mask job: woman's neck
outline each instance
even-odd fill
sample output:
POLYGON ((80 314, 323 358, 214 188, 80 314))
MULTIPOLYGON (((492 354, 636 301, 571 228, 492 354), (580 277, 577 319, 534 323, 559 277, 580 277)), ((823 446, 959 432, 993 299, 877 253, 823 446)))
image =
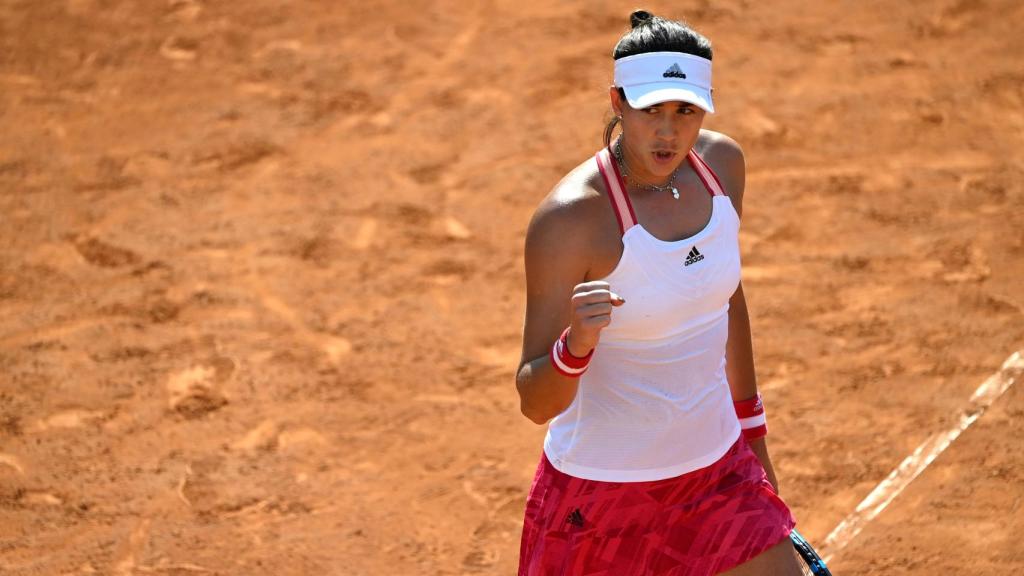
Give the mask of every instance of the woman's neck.
POLYGON ((623 175, 626 180, 626 184, 641 188, 651 187, 656 188, 665 188, 671 184, 680 170, 678 165, 669 176, 657 176, 647 170, 639 155, 635 154, 620 136, 615 145, 616 156, 624 168, 623 175))

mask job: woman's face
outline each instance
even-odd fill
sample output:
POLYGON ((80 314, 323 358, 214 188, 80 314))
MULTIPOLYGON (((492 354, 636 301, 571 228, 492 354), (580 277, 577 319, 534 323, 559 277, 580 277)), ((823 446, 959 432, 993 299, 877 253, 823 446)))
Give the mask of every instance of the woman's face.
POLYGON ((687 102, 671 101, 640 109, 633 108, 621 97, 617 88, 611 87, 612 108, 622 119, 621 124, 624 137, 623 153, 631 175, 635 180, 646 183, 663 183, 685 159, 686 155, 696 142, 705 113, 703 109, 687 102))

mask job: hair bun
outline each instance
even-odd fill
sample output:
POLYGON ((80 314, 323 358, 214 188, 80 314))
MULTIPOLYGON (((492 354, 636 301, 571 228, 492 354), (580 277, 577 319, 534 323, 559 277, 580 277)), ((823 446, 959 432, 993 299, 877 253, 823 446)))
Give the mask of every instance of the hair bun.
POLYGON ((630 14, 630 19, 631 27, 635 28, 654 19, 654 15, 644 10, 636 10, 630 14))

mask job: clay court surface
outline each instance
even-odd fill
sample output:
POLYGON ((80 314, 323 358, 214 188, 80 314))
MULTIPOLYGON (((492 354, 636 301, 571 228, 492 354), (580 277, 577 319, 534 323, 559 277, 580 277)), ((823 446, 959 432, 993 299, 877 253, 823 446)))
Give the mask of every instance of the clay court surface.
MULTIPOLYGON (((610 53, 634 4, 613 2, 236 2, 77 0, 40 2, 1 0, 0 22, 0 573, 14 575, 509 575, 516 569, 523 508, 545 430, 520 415, 514 381, 524 304, 523 237, 532 209, 566 171, 594 153, 609 112, 610 53)), ((806 2, 649 2, 655 13, 686 18, 715 42, 717 114, 704 125, 739 140, 749 163, 741 246, 759 378, 769 411, 771 450, 785 496, 806 536, 818 544, 891 470, 928 436, 954 425, 972 393, 1024 340, 1024 42, 1019 32, 1024 6, 1014 1, 806 2)), ((1011 389, 831 562, 836 574, 998 575, 1024 573, 1024 385, 1011 389)))

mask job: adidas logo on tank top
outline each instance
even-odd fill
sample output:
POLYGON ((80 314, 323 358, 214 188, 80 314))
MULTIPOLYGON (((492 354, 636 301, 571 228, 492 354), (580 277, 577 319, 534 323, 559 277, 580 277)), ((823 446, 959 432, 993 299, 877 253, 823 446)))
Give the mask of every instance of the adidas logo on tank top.
POLYGON ((688 266, 704 259, 704 255, 702 255, 697 249, 695 245, 689 253, 685 261, 684 266, 688 266))

